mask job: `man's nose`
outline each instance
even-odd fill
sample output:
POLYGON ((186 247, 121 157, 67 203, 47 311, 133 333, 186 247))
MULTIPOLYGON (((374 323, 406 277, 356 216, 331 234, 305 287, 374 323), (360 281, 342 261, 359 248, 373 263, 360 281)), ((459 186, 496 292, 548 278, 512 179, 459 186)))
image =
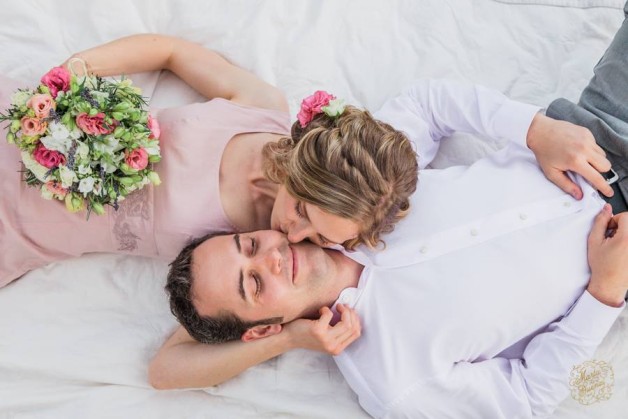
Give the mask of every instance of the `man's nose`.
POLYGON ((274 248, 269 249, 263 254, 261 255, 261 259, 260 263, 264 264, 265 267, 273 274, 280 274, 282 270, 283 266, 283 257, 280 251, 277 247, 272 247, 274 248))

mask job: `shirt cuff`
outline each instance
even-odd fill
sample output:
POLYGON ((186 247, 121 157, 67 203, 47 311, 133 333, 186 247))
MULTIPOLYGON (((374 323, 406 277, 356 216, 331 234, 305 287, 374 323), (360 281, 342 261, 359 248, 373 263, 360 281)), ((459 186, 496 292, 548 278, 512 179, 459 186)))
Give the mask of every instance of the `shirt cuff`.
POLYGON ((600 302, 587 291, 585 291, 576 303, 572 307, 560 324, 574 331, 583 338, 590 339, 599 343, 607 334, 615 321, 626 305, 625 303, 620 307, 611 307, 600 302))
POLYGON ((541 109, 541 107, 522 103, 513 100, 507 99, 494 116, 494 129, 499 137, 508 139, 526 148, 527 148, 527 134, 534 117, 541 109))

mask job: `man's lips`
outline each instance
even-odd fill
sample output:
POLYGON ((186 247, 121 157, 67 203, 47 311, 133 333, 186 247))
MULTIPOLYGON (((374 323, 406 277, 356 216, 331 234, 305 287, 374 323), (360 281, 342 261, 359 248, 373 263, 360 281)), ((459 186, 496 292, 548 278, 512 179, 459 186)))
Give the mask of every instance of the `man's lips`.
POLYGON ((292 282, 294 285, 297 276, 298 270, 298 256, 296 250, 291 246, 289 246, 290 250, 291 250, 292 262, 292 282))

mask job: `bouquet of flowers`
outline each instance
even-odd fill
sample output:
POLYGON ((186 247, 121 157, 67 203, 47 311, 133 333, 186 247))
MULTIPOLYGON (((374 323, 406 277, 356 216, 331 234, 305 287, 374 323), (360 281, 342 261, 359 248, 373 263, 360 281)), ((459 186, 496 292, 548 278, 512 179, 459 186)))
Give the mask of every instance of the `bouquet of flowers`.
POLYGON ((145 109, 146 102, 138 88, 127 79, 115 80, 86 75, 78 76, 61 67, 55 67, 42 77, 40 85, 34 89, 19 89, 12 97, 11 105, 5 114, 0 114, 0 121, 11 121, 6 138, 8 142, 16 145, 21 151, 25 183, 40 188, 42 198, 64 200, 68 211, 75 212, 87 209, 87 218, 91 212, 101 215, 105 213, 105 204, 117 210, 119 202, 130 193, 151 183, 158 185, 160 181, 158 174, 152 170, 152 163, 160 161, 159 126, 145 109))

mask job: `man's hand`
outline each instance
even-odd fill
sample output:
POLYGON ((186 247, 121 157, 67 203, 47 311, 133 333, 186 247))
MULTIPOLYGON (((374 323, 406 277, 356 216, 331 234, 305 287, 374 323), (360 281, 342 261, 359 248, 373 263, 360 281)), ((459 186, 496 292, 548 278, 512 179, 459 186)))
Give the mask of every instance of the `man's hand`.
POLYGON ((527 133, 527 145, 534 153, 538 162, 547 178, 576 199, 581 199, 583 195, 581 188, 570 179, 565 172, 572 171, 581 175, 602 193, 608 197, 613 196, 613 191, 600 173, 609 171, 611 166, 602 148, 597 145, 591 132, 586 128, 564 121, 555 120, 539 113, 534 118, 527 133))
POLYGON ((624 212, 614 216, 609 204, 606 204, 603 209, 596 217, 588 239, 588 260, 591 270, 591 279, 587 289, 589 293, 601 302, 609 306, 620 307, 623 303, 624 298, 628 289, 628 212, 624 212))
POLYGON ((354 310, 338 303, 337 308, 341 316, 340 321, 332 326, 330 325, 333 315, 332 311, 327 307, 323 307, 319 310, 321 317, 317 320, 308 320, 302 319, 296 320, 284 326, 284 333, 289 333, 293 342, 293 347, 314 350, 333 355, 338 355, 359 337, 361 333, 361 327, 359 319, 354 310))

